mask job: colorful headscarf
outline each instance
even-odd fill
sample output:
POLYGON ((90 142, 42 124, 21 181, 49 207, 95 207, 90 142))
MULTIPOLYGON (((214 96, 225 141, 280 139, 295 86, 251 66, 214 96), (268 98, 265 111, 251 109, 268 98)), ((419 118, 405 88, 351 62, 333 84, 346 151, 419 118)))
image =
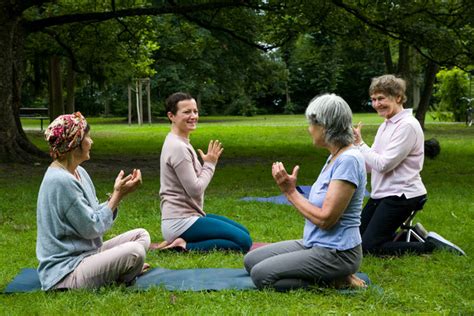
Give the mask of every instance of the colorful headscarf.
POLYGON ((76 112, 72 114, 61 115, 54 120, 48 127, 45 132, 45 138, 48 142, 50 147, 50 154, 54 160, 61 156, 79 146, 84 138, 87 122, 80 112, 76 112))

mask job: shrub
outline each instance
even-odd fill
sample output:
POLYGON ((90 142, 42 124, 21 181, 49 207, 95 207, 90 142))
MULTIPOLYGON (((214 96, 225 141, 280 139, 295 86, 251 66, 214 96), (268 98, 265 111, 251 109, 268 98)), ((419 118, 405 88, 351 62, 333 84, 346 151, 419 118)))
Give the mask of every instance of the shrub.
MULTIPOLYGON (((434 96, 436 100, 435 110, 441 113, 444 111, 452 112, 455 121, 462 121, 466 112, 467 104, 465 99, 468 94, 469 81, 467 73, 457 68, 453 68, 451 69, 442 69, 436 76, 438 81, 435 85, 435 91, 434 96)), ((445 115, 438 114, 433 118, 441 119, 441 118, 445 119, 445 115)))

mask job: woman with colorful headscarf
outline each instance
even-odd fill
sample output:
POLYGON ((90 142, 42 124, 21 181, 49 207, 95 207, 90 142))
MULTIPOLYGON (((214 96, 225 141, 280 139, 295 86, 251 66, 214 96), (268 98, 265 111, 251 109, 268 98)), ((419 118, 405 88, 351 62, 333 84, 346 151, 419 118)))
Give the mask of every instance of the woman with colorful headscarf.
POLYGON ((143 270, 146 253, 150 243, 150 236, 145 229, 135 229, 103 242, 102 237, 111 227, 117 215, 119 202, 139 186, 142 180, 140 170, 134 169, 130 175, 125 176, 121 170, 115 181, 113 192, 107 201, 100 204, 97 198, 94 186, 88 174, 79 164, 90 159, 90 150, 93 143, 89 133, 90 126, 80 112, 68 115, 61 115, 50 124, 45 133, 45 138, 48 142, 53 161, 45 173, 38 195, 37 210, 37 238, 36 251, 39 262, 38 271, 43 290, 85 288, 95 288, 112 283, 132 283, 143 270))

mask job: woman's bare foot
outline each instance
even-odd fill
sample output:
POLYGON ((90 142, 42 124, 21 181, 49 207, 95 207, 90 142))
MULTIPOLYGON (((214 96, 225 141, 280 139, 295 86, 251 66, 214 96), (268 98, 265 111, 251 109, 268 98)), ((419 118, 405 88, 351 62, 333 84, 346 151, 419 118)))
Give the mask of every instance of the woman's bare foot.
POLYGON ((357 289, 366 288, 367 286, 364 280, 363 280, 359 278, 354 274, 347 276, 337 280, 334 283, 335 288, 341 289, 342 288, 348 288, 357 289))
POLYGON ((143 275, 145 273, 150 269, 151 265, 147 263, 144 263, 142 269, 142 271, 137 275, 139 276, 143 275))
POLYGON ((149 250, 160 250, 164 248, 169 245, 169 242, 165 240, 160 243, 151 243, 149 247, 149 250))
POLYGON ((182 238, 178 238, 166 246, 162 248, 163 250, 170 249, 181 251, 186 251, 186 241, 182 238))

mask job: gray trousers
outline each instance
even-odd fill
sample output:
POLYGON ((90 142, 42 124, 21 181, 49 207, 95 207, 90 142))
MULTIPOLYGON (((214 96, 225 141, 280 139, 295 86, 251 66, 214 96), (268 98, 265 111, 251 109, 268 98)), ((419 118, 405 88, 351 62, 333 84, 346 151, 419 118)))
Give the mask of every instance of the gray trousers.
POLYGON ((97 288, 103 285, 115 282, 122 283, 128 283, 134 280, 137 275, 142 271, 146 253, 150 244, 150 237, 148 232, 142 228, 132 230, 117 236, 103 243, 96 253, 84 258, 74 271, 69 274, 53 287, 53 289, 58 289, 97 288))
POLYGON ((348 250, 342 251, 315 246, 311 248, 304 247, 302 240, 290 240, 276 243, 256 249, 248 253, 244 259, 244 265, 258 289, 269 287, 281 291, 299 288, 303 288, 320 283, 327 283, 340 278, 348 276, 358 271, 362 260, 362 249, 360 245, 348 250))

